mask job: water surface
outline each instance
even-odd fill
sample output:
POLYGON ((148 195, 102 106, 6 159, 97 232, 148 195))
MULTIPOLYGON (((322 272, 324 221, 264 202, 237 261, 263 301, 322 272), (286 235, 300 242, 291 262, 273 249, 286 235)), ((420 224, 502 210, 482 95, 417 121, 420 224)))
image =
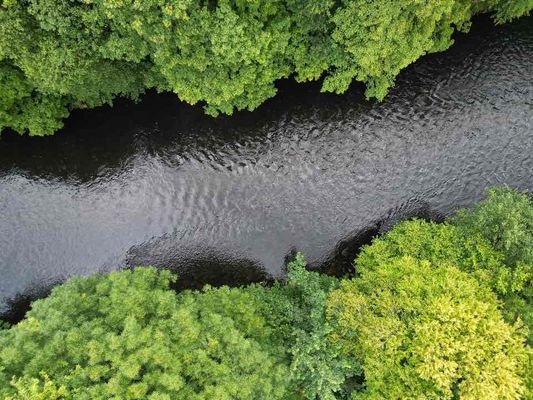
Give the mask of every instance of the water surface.
POLYGON ((396 86, 382 104, 363 100, 361 85, 355 85, 343 96, 320 94, 317 84, 298 85, 281 82, 279 95, 255 111, 214 119, 203 114, 201 108, 184 105, 173 96, 149 94, 139 105, 120 100, 114 107, 73 113, 64 130, 51 138, 27 138, 5 133, 0 142, 0 295, 4 312, 17 294, 34 294, 69 276, 141 264, 169 266, 183 275, 182 286, 197 287, 206 282, 237 283, 282 276, 285 258, 296 249, 304 252, 312 266, 331 265, 331 260, 350 260, 357 243, 386 228, 399 218, 414 215, 438 217, 478 201, 487 186, 506 184, 524 190, 533 190, 533 18, 526 18, 496 29, 487 19, 477 20, 470 34, 458 37, 455 45, 445 53, 425 57, 401 73, 396 86))

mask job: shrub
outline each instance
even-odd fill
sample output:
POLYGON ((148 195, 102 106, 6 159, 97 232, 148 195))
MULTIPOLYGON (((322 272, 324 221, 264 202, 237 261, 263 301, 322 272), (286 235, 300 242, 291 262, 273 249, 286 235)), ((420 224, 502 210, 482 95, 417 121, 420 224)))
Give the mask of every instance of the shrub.
POLYGON ((460 210, 452 220, 465 238, 476 236, 481 236, 487 241, 501 254, 504 266, 493 275, 492 287, 505 302, 506 313, 508 318, 513 320, 519 317, 525 322, 533 336, 533 201, 528 195, 508 188, 496 188, 488 191, 488 198, 471 209, 460 210))
POLYGON ((344 281, 339 289, 333 291, 328 301, 328 316, 335 325, 333 340, 341 344, 345 352, 357 358, 362 365, 365 381, 364 391, 353 392, 353 399, 379 400, 396 399, 455 399, 468 400, 491 399, 519 399, 525 390, 523 380, 527 356, 520 332, 503 321, 496 298, 488 288, 466 273, 452 266, 436 268, 427 261, 420 261, 407 256, 385 262, 375 269, 364 269, 360 278, 344 281))
POLYGON ((252 399, 283 399, 285 395, 288 373, 283 350, 269 339, 270 331, 265 321, 257 311, 259 305, 250 291, 225 288, 177 294, 167 288, 173 276, 166 271, 158 272, 152 268, 140 268, 133 271, 114 272, 108 275, 72 279, 67 283, 54 289, 50 297, 35 302, 24 321, 0 333, 0 395, 23 398, 26 393, 55 393, 57 398, 94 399, 252 399))
POLYGON ((333 400, 347 397, 353 377, 359 375, 360 369, 358 364, 354 358, 342 353, 339 345, 331 342, 329 338, 332 329, 325 315, 327 297, 331 291, 339 285, 339 279, 306 270, 306 263, 302 254, 297 254, 294 260, 287 265, 288 275, 286 284, 277 284, 265 293, 264 303, 268 309, 269 320, 276 323, 278 331, 285 341, 285 347, 290 358, 291 379, 295 393, 303 398, 311 400, 333 400))

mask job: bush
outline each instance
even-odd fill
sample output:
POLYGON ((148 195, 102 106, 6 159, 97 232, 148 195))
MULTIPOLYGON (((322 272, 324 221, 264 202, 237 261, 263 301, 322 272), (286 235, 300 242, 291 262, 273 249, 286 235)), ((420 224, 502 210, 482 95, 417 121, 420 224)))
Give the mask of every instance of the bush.
POLYGON ((362 365, 365 381, 364 391, 353 393, 353 399, 381 400, 394 399, 455 399, 468 400, 491 399, 519 399, 525 390, 523 379, 527 357, 520 332, 503 321, 496 298, 488 288, 466 273, 452 266, 436 268, 427 261, 420 261, 407 256, 385 262, 375 269, 363 269, 362 277, 343 282, 340 288, 332 293, 328 301, 328 316, 336 328, 332 334, 333 340, 341 344, 346 353, 357 358, 362 365))
POLYGON ((0 334, 0 395, 24 398, 25 393, 31 393, 30 398, 55 398, 42 393, 56 393, 56 398, 109 399, 283 399, 288 383, 288 370, 283 349, 270 340, 270 330, 266 322, 257 311, 259 305, 250 291, 225 288, 177 294, 167 288, 173 276, 166 271, 158 272, 152 268, 140 268, 133 271, 115 272, 107 275, 73 279, 66 284, 55 288, 49 298, 35 302, 25 320, 0 334))
POLYGON ((263 303, 268 307, 269 320, 275 322, 279 333, 283 338, 290 360, 291 380, 296 394, 302 398, 313 400, 331 400, 347 398, 354 377, 360 375, 360 369, 357 360, 342 353, 340 347, 328 339, 332 329, 325 315, 327 297, 332 290, 338 287, 339 279, 305 270, 306 263, 302 254, 297 254, 294 260, 288 264, 288 278, 286 284, 277 284, 267 292, 263 303))
POLYGON ((189 0, 113 1, 95 0, 75 1, 53 0, 4 0, 0 6, 0 93, 9 93, 0 103, 0 129, 11 128, 21 133, 29 130, 31 135, 48 135, 61 127, 63 118, 73 109, 109 104, 119 95, 135 99, 148 88, 173 92, 188 103, 204 102, 208 114, 231 113, 236 109, 253 109, 276 93, 274 81, 293 75, 299 82, 324 78, 323 90, 340 93, 345 91, 354 79, 366 83, 366 97, 383 98, 401 70, 426 53, 444 50, 452 44, 454 30, 468 31, 472 15, 483 12, 493 12, 496 22, 503 22, 528 13, 532 7, 531 0, 437 0, 429 2, 414 0, 391 1, 385 0, 309 0, 201 1, 189 0))
POLYGON ((504 303, 505 318, 513 323, 519 317, 532 332, 533 328, 533 204, 527 195, 505 188, 489 190, 489 197, 472 209, 460 210, 455 217, 445 223, 437 223, 415 220, 401 222, 383 237, 376 238, 370 246, 365 246, 356 261, 356 269, 374 270, 394 258, 404 255, 427 261, 434 265, 451 265, 471 273, 491 287, 504 303))
POLYGON ((533 200, 527 195, 508 188, 496 188, 488 191, 488 198, 471 209, 460 210, 451 222, 461 231, 464 237, 481 236, 493 246, 502 256, 503 265, 493 277, 492 286, 496 292, 504 300, 507 317, 511 320, 520 317, 530 329, 530 341, 533 341, 533 200))

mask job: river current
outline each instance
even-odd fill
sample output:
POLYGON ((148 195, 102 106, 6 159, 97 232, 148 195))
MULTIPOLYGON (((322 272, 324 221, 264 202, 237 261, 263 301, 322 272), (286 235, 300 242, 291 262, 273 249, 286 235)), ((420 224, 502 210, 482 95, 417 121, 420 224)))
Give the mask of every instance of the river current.
POLYGON ((279 94, 254 111, 214 119, 204 115, 201 108, 182 104, 174 96, 149 94, 138 104, 119 100, 113 108, 74 112, 60 133, 48 138, 20 137, 7 131, 0 140, 0 299, 0 312, 6 312, 15 302, 38 295, 66 277, 143 264, 170 267, 181 275, 181 287, 199 287, 205 283, 236 284, 283 276, 284 261, 295 250, 303 251, 312 267, 334 270, 351 262, 358 246, 402 218, 418 215, 437 219, 480 200, 488 186, 503 185, 533 191, 533 16, 497 28, 488 19, 478 18, 469 34, 457 36, 456 42, 447 52, 426 56, 401 73, 394 88, 382 103, 364 100, 362 85, 355 84, 345 95, 320 94, 319 84, 280 83, 279 94))

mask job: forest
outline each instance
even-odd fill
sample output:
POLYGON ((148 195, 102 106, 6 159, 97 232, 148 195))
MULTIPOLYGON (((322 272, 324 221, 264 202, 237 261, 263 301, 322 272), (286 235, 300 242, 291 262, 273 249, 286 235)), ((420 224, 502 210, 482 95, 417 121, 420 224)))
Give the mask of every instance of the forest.
POLYGON ((0 400, 533 400, 533 14, 533 0, 0 0, 0 400))
POLYGON ((410 399, 515 400, 532 398, 533 250, 533 201, 528 195, 505 188, 490 189, 487 198, 471 209, 463 209, 442 223, 413 219, 405 220, 361 249, 350 276, 334 277, 307 270, 303 254, 297 254, 287 267, 287 279, 271 285, 257 284, 241 287, 214 287, 176 292, 172 288, 178 278, 168 270, 146 267, 75 278, 53 289, 51 296, 35 301, 22 322, 0 329, 0 396, 6 399, 185 399, 189 400, 234 399, 334 399, 377 400, 410 399))
POLYGON ((253 110, 276 93, 276 81, 287 77, 300 82, 319 80, 324 92, 344 93, 353 81, 365 83, 366 97, 383 100, 401 70, 425 54, 442 51, 451 46, 455 32, 468 32, 473 15, 488 13, 498 25, 529 13, 533 5, 533 0, 438 0, 430 1, 408 0, 398 1, 376 0, 142 0, 1 0, 0 8, 0 131, 7 129, 38 136, 52 134, 63 126, 63 122, 72 110, 90 108, 112 103, 117 96, 137 100, 146 90, 175 93, 181 100, 190 104, 201 103, 209 115, 230 114, 237 110, 253 110))

